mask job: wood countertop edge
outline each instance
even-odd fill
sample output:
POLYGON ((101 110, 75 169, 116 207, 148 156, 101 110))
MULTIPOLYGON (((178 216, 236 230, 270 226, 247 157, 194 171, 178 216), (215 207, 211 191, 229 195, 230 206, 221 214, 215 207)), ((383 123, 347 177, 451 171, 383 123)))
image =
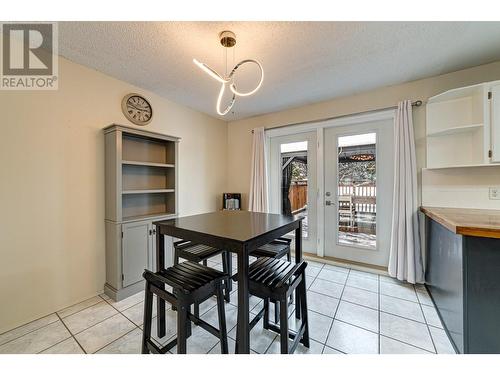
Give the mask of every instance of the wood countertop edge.
POLYGON ((421 212, 430 218, 439 223, 454 233, 467 236, 479 237, 488 238, 493 238, 500 239, 500 226, 497 228, 486 227, 471 225, 464 226, 456 223, 444 214, 433 211, 433 209, 447 209, 440 207, 427 207, 421 206, 420 209, 421 212))

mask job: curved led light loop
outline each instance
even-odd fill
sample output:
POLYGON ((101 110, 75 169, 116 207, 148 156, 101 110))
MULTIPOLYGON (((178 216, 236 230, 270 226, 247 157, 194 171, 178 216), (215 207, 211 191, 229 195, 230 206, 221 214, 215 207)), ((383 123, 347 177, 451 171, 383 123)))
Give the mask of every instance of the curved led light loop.
POLYGON ((193 61, 196 65, 204 71, 213 78, 219 82, 223 84, 227 83, 228 81, 221 76, 214 70, 207 65, 203 63, 200 62, 194 58, 193 61))
POLYGON ((221 84, 221 88, 217 99, 216 110, 219 115, 223 116, 227 114, 231 109, 234 105, 237 96, 245 97, 253 94, 258 91, 261 86, 263 82, 264 77, 264 73, 262 65, 256 60, 251 59, 247 59, 243 60, 236 64, 227 78, 224 78, 206 64, 202 63, 195 59, 192 61, 201 69, 221 84), (247 63, 252 63, 256 64, 259 68, 260 72, 260 79, 256 87, 252 90, 248 92, 241 92, 237 91, 236 87, 233 81, 233 77, 236 72, 238 68, 247 63), (233 95, 230 102, 227 107, 223 110, 220 109, 222 98, 225 91, 225 85, 230 83, 229 87, 233 95))
POLYGON ((218 97, 217 101, 216 110, 219 115, 223 116, 227 114, 231 109, 233 106, 235 102, 236 97, 234 93, 230 102, 226 108, 225 108, 222 112, 220 108, 223 95, 225 91, 225 84, 222 84, 221 87, 218 97))
POLYGON ((247 63, 252 63, 256 64, 259 68, 260 72, 260 79, 258 84, 255 89, 245 93, 238 92, 235 87, 234 83, 231 83, 230 88, 233 93, 238 96, 244 97, 245 96, 249 96, 253 94, 258 91, 261 86, 263 82, 264 77, 264 73, 262 65, 256 60, 250 59, 245 59, 247 60, 243 60, 236 65, 233 69, 229 75, 228 80, 232 80, 232 78, 237 69, 241 66, 247 63))

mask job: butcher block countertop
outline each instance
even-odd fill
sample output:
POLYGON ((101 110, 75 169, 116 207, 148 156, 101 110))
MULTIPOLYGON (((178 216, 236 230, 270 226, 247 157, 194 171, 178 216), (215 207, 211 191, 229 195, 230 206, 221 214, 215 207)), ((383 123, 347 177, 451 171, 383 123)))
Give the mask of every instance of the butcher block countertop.
POLYGON ((471 209, 457 208, 423 207, 419 208, 425 215, 442 225, 454 233, 468 236, 492 238, 500 238, 500 210, 471 209))

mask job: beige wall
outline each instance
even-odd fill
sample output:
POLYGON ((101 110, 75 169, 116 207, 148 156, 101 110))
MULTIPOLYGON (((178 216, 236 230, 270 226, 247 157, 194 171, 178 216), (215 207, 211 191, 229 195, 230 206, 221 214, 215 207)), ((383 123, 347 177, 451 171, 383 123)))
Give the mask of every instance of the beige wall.
MULTIPOLYGON (((314 120, 392 106, 402 99, 424 100, 446 90, 482 82, 500 79, 500 62, 489 64, 447 74, 398 85, 381 88, 351 96, 339 98, 283 111, 228 123, 228 190, 243 193, 243 207, 247 207, 249 186, 251 149, 251 129, 262 126, 269 128, 287 124, 314 120)), ((487 196, 487 187, 500 185, 500 168, 480 168, 473 171, 462 169, 451 171, 424 171, 424 179, 429 185, 428 189, 424 186, 424 192, 432 192, 428 197, 428 202, 424 199, 423 204, 459 205, 463 207, 500 208, 500 201, 488 201, 487 196)), ((414 110, 414 121, 417 149, 417 160, 419 171, 419 184, 422 179, 421 168, 425 167, 425 105, 414 110)))
POLYGON ((59 90, 51 92, 0 92, 1 133, 0 140, 0 332, 80 301, 102 290, 105 279, 104 240, 104 148, 102 128, 112 123, 131 125, 122 115, 120 105, 122 97, 129 92, 143 93, 149 98, 154 109, 154 121, 144 129, 180 136, 179 207, 181 215, 216 210, 216 203, 226 184, 227 127, 226 123, 164 99, 126 83, 61 58, 59 62, 59 90))

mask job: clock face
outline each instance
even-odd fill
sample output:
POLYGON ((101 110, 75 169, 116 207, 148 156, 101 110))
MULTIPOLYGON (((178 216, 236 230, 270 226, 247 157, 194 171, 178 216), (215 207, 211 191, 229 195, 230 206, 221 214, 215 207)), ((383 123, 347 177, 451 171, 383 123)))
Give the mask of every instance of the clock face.
POLYGON ((152 117, 152 108, 150 104, 146 99, 141 96, 137 94, 129 94, 123 98, 122 105, 122 110, 125 116, 132 122, 137 125, 146 125, 151 121, 152 117))

